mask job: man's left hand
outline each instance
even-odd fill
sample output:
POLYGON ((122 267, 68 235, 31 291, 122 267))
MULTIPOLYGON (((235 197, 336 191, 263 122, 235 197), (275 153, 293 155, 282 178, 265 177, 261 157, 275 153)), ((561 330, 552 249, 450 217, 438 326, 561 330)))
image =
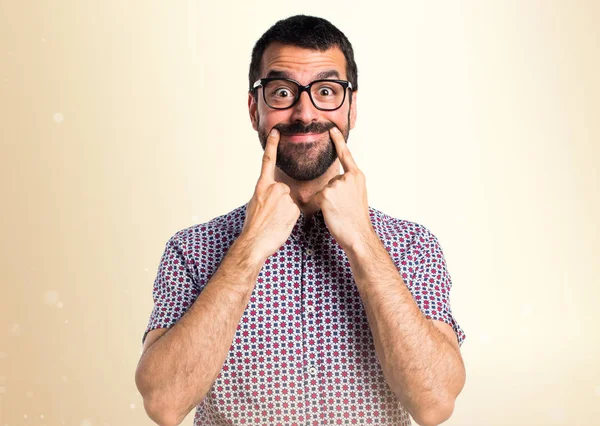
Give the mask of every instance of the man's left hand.
POLYGON ((354 161, 341 132, 336 126, 329 131, 335 146, 339 160, 345 172, 331 179, 325 187, 315 194, 315 201, 322 211, 327 227, 340 246, 346 251, 354 249, 367 242, 376 234, 372 226, 369 214, 365 177, 354 161))

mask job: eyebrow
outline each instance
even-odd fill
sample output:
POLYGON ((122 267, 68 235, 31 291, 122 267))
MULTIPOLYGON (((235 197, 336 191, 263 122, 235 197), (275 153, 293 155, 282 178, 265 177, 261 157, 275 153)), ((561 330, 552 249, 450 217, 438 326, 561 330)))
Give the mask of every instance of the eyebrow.
POLYGON ((284 71, 272 70, 271 70, 267 73, 266 78, 291 78, 290 74, 284 71))
MULTIPOLYGON (((338 71, 332 69, 332 70, 323 71, 316 75, 316 80, 329 78, 334 77, 338 79, 340 78, 338 71)), ((285 71, 275 70, 270 70, 265 77, 270 78, 287 78, 292 79, 291 75, 285 71)))
POLYGON ((335 70, 327 70, 317 74, 316 79, 325 79, 331 77, 336 77, 338 80, 340 77, 339 73, 335 70))

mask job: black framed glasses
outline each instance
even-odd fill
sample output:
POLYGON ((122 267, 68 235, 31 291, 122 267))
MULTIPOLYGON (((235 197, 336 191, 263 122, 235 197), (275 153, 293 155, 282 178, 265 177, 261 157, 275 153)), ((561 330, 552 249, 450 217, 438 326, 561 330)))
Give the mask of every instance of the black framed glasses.
POLYGON ((305 86, 292 79, 284 78, 261 78, 254 83, 252 88, 256 96, 259 87, 263 87, 263 99, 268 107, 281 110, 290 108, 296 104, 305 90, 308 93, 312 103, 317 109, 325 111, 331 111, 339 109, 343 104, 345 100, 347 89, 352 90, 352 85, 349 81, 343 80, 334 80, 328 79, 316 80, 305 86))

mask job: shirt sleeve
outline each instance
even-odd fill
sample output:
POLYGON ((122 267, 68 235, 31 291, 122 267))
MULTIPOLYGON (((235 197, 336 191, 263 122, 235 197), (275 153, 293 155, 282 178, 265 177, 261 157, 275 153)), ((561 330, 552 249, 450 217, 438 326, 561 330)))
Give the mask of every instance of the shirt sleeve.
POLYGON ((142 344, 144 343, 147 333, 152 330, 159 328, 169 328, 179 320, 194 302, 200 293, 199 287, 193 273, 190 269, 188 261, 185 256, 186 250, 183 242, 176 234, 167 241, 158 269, 152 292, 154 305, 146 330, 142 338, 142 344))
POLYGON ((460 347, 467 336, 452 315, 450 300, 450 291, 452 287, 452 281, 446 263, 442 249, 436 236, 423 226, 423 232, 419 233, 413 242, 408 248, 405 256, 402 261, 401 274, 416 303, 425 316, 429 319, 442 321, 450 325, 456 334, 460 347))

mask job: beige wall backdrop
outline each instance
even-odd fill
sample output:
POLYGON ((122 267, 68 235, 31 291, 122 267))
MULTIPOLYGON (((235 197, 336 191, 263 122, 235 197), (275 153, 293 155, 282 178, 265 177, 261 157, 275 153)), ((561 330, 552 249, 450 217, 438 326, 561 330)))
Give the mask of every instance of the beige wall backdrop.
MULTIPOLYGON (((247 75, 251 49, 258 37, 277 20, 300 12, 326 17, 344 31, 354 45, 359 71, 358 123, 347 145, 367 178, 370 205, 390 215, 425 225, 436 235, 442 245, 453 282, 450 306, 467 336, 462 349, 468 378, 448 425, 600 425, 600 269, 599 265, 600 53, 600 1, 510 1, 292 2, 116 1, 0 0, 0 133, 1 161, 0 426, 33 425, 84 426, 151 425, 133 378, 152 305, 152 286, 166 241, 179 230, 223 214, 249 201, 259 174, 262 151, 247 114, 247 75)), ((183 424, 192 425, 193 411, 183 424)))

